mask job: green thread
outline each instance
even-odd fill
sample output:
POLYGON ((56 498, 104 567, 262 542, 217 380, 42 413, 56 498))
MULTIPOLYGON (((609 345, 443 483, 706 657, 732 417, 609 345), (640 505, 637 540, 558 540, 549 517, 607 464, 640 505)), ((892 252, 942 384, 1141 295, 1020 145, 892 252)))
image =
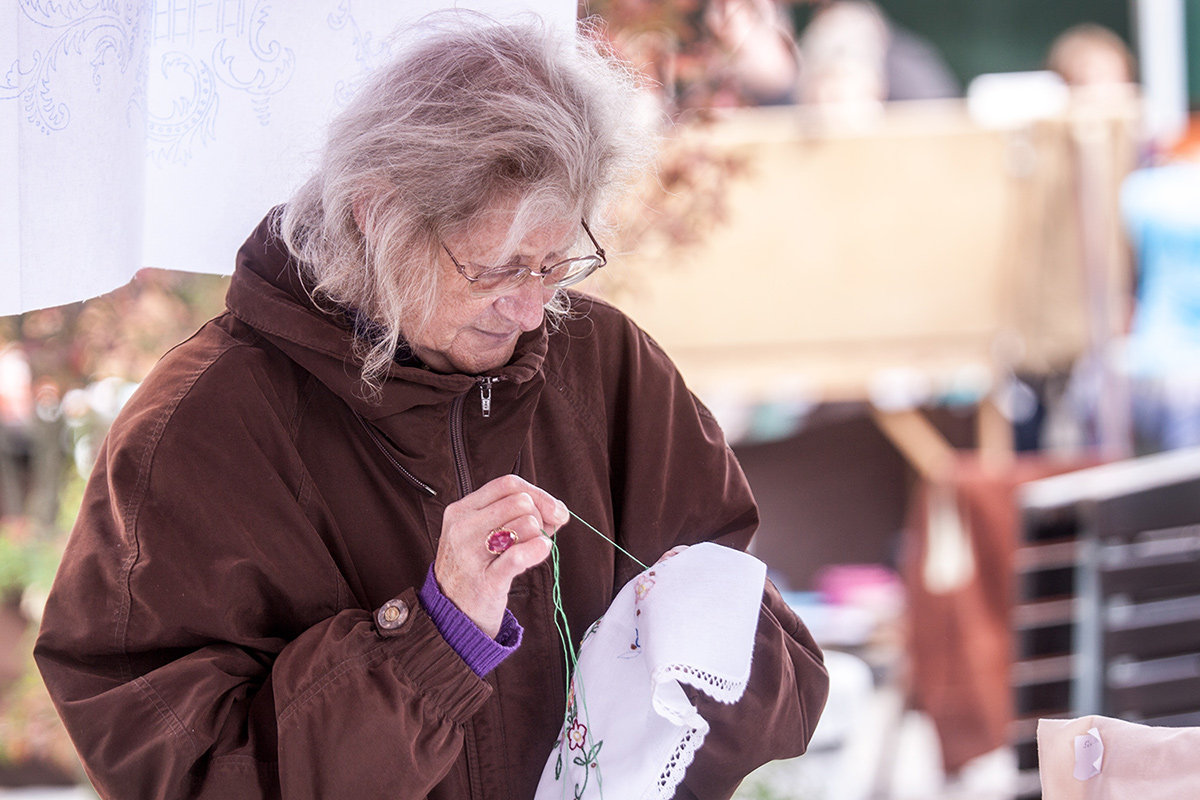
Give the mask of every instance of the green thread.
MULTIPOLYGON (((559 753, 560 766, 556 771, 556 779, 561 773, 562 748, 570 749, 568 739, 569 729, 573 722, 570 703, 572 679, 576 674, 578 657, 572 645, 569 624, 562 601, 559 550, 556 539, 541 529, 541 534, 550 541, 551 548, 550 555, 553 579, 552 598, 554 609, 554 621, 563 651, 565 666, 565 680, 564 695, 567 699, 562 726, 562 736, 559 753)), ((576 686, 577 716, 581 708, 587 729, 590 733, 590 718, 580 681, 576 686)), ((578 800, 586 786, 588 775, 585 766, 585 779, 583 787, 576 785, 573 795, 578 800)), ((562 797, 566 797, 567 785, 564 781, 562 797)))
MULTIPOLYGON (((560 638, 566 669, 565 695, 567 699, 562 728, 563 736, 560 746, 570 748, 567 740, 568 728, 572 723, 570 702, 573 675, 575 679, 576 717, 581 713, 587 730, 586 738, 592 734, 589 714, 582 684, 577 675, 578 656, 572 644, 569 624, 562 601, 559 549, 556 538, 541 530, 541 535, 550 540, 550 557, 553 577, 552 600, 554 608, 554 623, 560 638)), ((648 567, 609 537, 568 509, 569 515, 609 543, 644 569, 648 567)), ((584 764, 584 786, 575 785, 574 796, 579 798, 586 787, 589 775, 587 767, 595 758, 603 742, 593 743, 584 764)), ((603 786, 597 766, 596 780, 598 788, 603 786)), ((559 754, 561 770, 562 749, 559 754)), ((565 782, 563 788, 564 796, 567 789, 565 782)), ((602 787, 599 795, 603 797, 602 787)), ((556 768, 556 778, 559 772, 556 768)))
POLYGON ((602 538, 612 544, 615 548, 628 557, 644 569, 650 568, 610 538, 568 509, 568 513, 575 519, 602 538))
POLYGON ((556 540, 543 530, 540 533, 550 541, 551 548, 550 555, 553 579, 552 598, 554 609, 554 623, 560 638, 567 670, 565 692, 569 697, 571 676, 578 659, 571 644, 571 638, 569 624, 562 601, 559 552, 556 540))

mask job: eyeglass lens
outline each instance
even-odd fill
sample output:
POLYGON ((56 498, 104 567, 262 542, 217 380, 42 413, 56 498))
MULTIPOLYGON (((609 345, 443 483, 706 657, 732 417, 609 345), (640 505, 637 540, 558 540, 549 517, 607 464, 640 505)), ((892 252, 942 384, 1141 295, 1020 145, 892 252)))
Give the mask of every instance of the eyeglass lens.
MULTIPOLYGON (((588 276, 602 265, 601 259, 595 256, 585 256, 560 262, 539 273, 542 277, 543 283, 546 287, 560 288, 571 285, 588 276)), ((473 290, 482 293, 495 292, 514 287, 522 283, 532 274, 527 267, 515 266, 510 268, 497 268, 486 270, 473 282, 473 290)))

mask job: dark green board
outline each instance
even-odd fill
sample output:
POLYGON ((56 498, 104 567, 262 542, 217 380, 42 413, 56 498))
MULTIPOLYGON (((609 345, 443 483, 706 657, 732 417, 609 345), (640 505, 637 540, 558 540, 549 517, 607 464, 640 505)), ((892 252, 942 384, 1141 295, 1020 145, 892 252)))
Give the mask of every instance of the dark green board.
MULTIPOLYGON (((1132 7, 1129 0, 884 0, 879 4, 895 21, 926 38, 938 49, 964 86, 974 77, 983 73, 1041 69, 1050 44, 1059 33, 1078 23, 1091 22, 1110 28, 1128 42, 1132 42, 1132 7)), ((1200 0, 1188 0, 1190 38, 1198 44, 1190 49, 1200 54, 1200 25, 1193 21, 1200 17, 1200 0)), ((801 30, 811 13, 809 6, 794 6, 797 28, 801 30)), ((1192 80, 1190 85, 1200 87, 1200 80, 1192 80)), ((1193 58, 1193 68, 1200 71, 1200 66, 1193 58)))

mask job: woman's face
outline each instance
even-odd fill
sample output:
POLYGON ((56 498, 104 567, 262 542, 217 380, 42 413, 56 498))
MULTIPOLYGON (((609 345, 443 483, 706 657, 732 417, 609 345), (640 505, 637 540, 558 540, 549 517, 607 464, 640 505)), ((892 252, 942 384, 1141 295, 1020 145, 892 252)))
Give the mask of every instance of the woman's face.
MULTIPOLYGON (((442 251, 437 267, 441 271, 435 296, 433 317, 425 329, 408 338, 412 351, 426 365, 437 372, 479 374, 496 369, 510 361, 519 335, 541 326, 545 306, 555 291, 543 286, 542 280, 530 278, 515 288, 495 295, 476 296, 471 293, 471 285, 457 270, 449 256, 442 251)), ((498 214, 495 222, 480 227, 479 232, 471 237, 448 238, 444 244, 463 265, 500 266, 516 263, 537 269, 566 257, 566 249, 578 239, 579 219, 569 218, 531 231, 521 242, 516 254, 507 260, 501 248, 509 230, 510 217, 498 214)))

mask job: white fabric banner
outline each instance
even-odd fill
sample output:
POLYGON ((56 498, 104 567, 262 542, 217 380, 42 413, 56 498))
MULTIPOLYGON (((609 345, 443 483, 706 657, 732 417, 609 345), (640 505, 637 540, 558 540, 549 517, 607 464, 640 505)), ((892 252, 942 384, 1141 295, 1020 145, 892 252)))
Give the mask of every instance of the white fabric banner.
POLYGON ((557 30, 571 31, 576 17, 574 0, 169 0, 0 0, 0 289, 0 316, 85 299, 123 285, 142 265, 222 274, 232 271, 235 251, 269 208, 284 200, 308 175, 328 122, 370 70, 391 56, 390 35, 398 27, 448 6, 475 10, 503 20, 532 11, 557 30))

